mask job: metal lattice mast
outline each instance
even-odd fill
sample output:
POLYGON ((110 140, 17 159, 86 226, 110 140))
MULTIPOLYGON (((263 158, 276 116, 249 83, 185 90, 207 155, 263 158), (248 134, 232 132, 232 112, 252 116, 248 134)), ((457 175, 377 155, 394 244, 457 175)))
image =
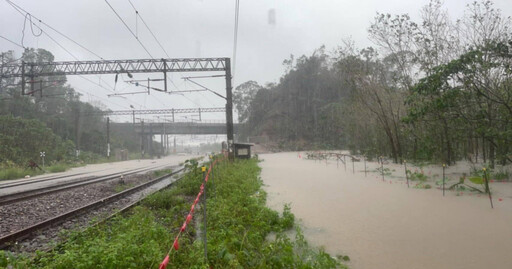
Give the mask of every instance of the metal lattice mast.
MULTIPOLYGON (((190 72, 213 71, 221 71, 225 72, 226 84, 226 122, 229 158, 233 159, 234 155, 233 146, 234 141, 233 126, 233 118, 231 62, 229 58, 186 58, 176 59, 171 58, 167 59, 140 59, 118 60, 78 61, 51 62, 43 63, 31 63, 23 62, 20 64, 2 65, 0 72, 0 80, 12 78, 21 78, 22 94, 25 94, 26 78, 30 78, 29 82, 33 85, 34 79, 38 77, 66 75, 116 74, 125 73, 158 73, 162 72, 165 77, 167 72, 190 72)), ((202 109, 201 112, 207 112, 202 109)), ((132 110, 127 113, 133 113, 132 110)))

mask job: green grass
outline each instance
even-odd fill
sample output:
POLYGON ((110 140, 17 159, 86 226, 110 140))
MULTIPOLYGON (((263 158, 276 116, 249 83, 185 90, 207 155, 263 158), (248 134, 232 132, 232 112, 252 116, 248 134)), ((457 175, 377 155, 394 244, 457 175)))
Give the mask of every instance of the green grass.
POLYGON ((157 178, 164 175, 172 173, 172 169, 160 169, 162 170, 157 170, 153 172, 153 177, 157 178))
POLYGON ((118 193, 131 188, 135 186, 135 184, 131 183, 127 183, 129 184, 119 184, 114 187, 114 192, 118 193))
POLYGON ((25 169, 17 167, 13 167, 9 168, 1 168, 0 173, 0 180, 5 180, 18 179, 23 178, 28 175, 30 176, 34 176, 39 175, 43 173, 43 171, 39 170, 25 169))
POLYGON ((69 169, 70 167, 68 165, 62 164, 56 164, 51 166, 50 166, 46 168, 46 170, 52 173, 61 172, 63 172, 69 169))
POLYGON ((491 175, 491 178, 497 180, 503 180, 505 181, 510 179, 511 177, 511 176, 508 171, 502 170, 498 171, 493 171, 491 175))
MULTIPOLYGON (((259 178, 260 169, 256 160, 249 160, 215 166, 215 177, 207 183, 208 241, 208 261, 204 261, 202 240, 199 236, 203 228, 202 208, 198 207, 195 212, 194 218, 180 238, 180 249, 172 252, 169 268, 345 268, 339 260, 350 260, 346 255, 333 258, 323 250, 309 246, 301 231, 294 223, 295 219, 288 204, 281 214, 266 207, 266 194, 261 188, 262 182, 259 178), (295 237, 291 238, 287 235, 292 228, 296 229, 295 237)), ((20 256, 16 257, 0 251, 0 267, 25 268, 157 268, 169 249, 182 224, 202 181, 201 174, 196 162, 188 162, 189 173, 172 187, 152 195, 135 208, 127 216, 119 216, 111 221, 80 233, 73 232, 70 239, 51 252, 39 252, 34 257, 20 256)))
POLYGON ((427 181, 428 177, 422 171, 420 172, 416 172, 418 171, 412 172, 411 170, 407 170, 406 172, 409 180, 414 181, 418 181, 423 182, 427 181))

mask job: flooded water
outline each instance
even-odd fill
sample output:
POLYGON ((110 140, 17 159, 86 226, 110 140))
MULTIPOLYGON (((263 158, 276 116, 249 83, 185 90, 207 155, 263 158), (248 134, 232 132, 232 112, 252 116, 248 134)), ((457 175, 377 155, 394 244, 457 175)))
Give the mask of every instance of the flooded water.
MULTIPOLYGON (((408 188, 400 177, 383 182, 381 176, 375 173, 369 173, 365 178, 363 162, 355 163, 355 174, 350 161, 345 169, 341 162, 337 168, 336 161, 317 161, 298 158, 297 153, 260 154, 263 179, 268 196, 268 206, 281 211, 284 203, 291 203, 293 212, 303 227, 306 237, 313 245, 322 246, 333 255, 341 254, 350 256, 349 267, 357 269, 376 268, 405 268, 409 269, 434 268, 458 269, 487 268, 512 269, 512 183, 494 183, 491 187, 499 197, 494 197, 494 209, 490 208, 488 196, 463 193, 460 197, 454 192, 447 192, 444 198, 440 190, 434 188, 429 190, 408 188)), ((367 163, 368 170, 375 170, 377 163, 367 163)), ((393 166, 397 171, 401 166, 393 166)))

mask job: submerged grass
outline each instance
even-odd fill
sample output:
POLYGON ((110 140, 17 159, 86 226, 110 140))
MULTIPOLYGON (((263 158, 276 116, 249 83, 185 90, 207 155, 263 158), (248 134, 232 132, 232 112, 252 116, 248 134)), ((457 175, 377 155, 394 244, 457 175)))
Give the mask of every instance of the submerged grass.
MULTIPOLYGON (((207 215, 208 261, 204 260, 203 245, 200 235, 203 229, 202 208, 197 209, 193 218, 200 221, 191 222, 180 239, 180 247, 178 251, 173 250, 168 268, 345 268, 338 259, 332 257, 321 249, 311 248, 304 238, 301 230, 294 225, 294 217, 288 205, 281 214, 266 207, 266 193, 261 189, 262 183, 258 176, 260 171, 256 159, 231 163, 222 163, 214 168, 214 177, 207 184, 207 215), (288 238, 286 231, 296 227, 295 238, 288 238)), ((202 181, 202 175, 195 162, 190 162, 189 166, 190 170, 184 178, 172 187, 152 195, 126 216, 119 216, 105 224, 87 230, 81 233, 72 233, 69 240, 51 252, 38 252, 34 257, 20 256, 16 257, 5 252, 0 252, 0 267, 25 268, 156 268, 171 246, 173 240, 182 224, 202 181)))

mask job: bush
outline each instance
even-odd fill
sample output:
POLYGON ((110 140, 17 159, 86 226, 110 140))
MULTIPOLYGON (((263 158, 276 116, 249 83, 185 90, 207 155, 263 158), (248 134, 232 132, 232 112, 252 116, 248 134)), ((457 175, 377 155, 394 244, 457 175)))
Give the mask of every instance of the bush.
POLYGON ((422 172, 416 172, 418 171, 412 172, 411 170, 407 170, 406 172, 409 180, 414 181, 418 181, 423 182, 427 181, 428 177, 422 172))
POLYGON ((25 169, 17 167, 13 167, 9 168, 2 168, 0 171, 0 180, 7 180, 24 178, 26 175, 33 176, 38 175, 44 173, 40 170, 37 170, 25 169))
POLYGON ((54 173, 58 172, 62 172, 66 171, 69 167, 63 164, 58 164, 50 166, 46 169, 50 172, 54 173))

